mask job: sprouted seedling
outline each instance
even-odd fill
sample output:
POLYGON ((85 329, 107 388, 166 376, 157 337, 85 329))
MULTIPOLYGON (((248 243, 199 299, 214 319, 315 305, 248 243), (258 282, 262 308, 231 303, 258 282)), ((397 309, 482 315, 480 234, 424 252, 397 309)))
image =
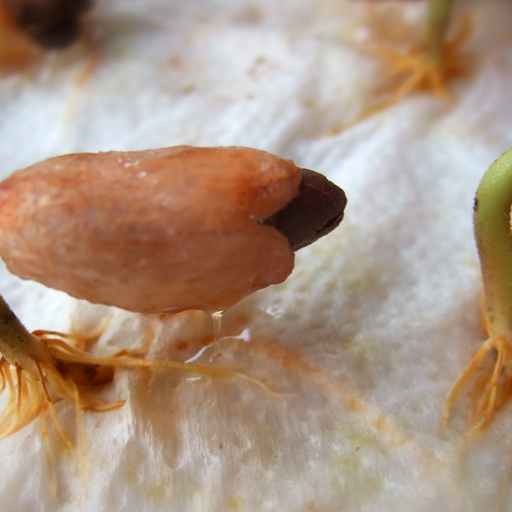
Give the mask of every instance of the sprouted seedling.
POLYGON ((503 407, 512 395, 512 247, 511 218, 512 196, 512 148, 495 161, 484 176, 477 191, 474 207, 474 227, 481 267, 483 283, 483 310, 484 324, 488 337, 471 359, 446 399, 442 415, 444 420, 448 420, 453 402, 463 387, 481 365, 486 355, 492 350, 496 350, 496 360, 492 369, 488 371, 483 379, 478 379, 475 387, 477 398, 474 405, 472 425, 475 432, 484 429, 489 425, 495 411, 503 407))
POLYGON ((402 54, 387 50, 382 50, 380 56, 389 66, 387 72, 388 76, 393 77, 404 75, 408 77, 396 90, 392 99, 396 102, 413 90, 422 89, 430 91, 439 97, 446 98, 451 97, 445 85, 449 78, 456 76, 466 75, 465 68, 459 63, 456 52, 457 48, 464 42, 471 32, 470 24, 465 24, 452 40, 446 40, 446 35, 449 23, 453 0, 428 0, 427 13, 420 47, 412 50, 407 54, 402 54))
POLYGON ((446 37, 450 19, 453 0, 428 0, 427 12, 420 44, 405 52, 383 47, 372 47, 367 49, 369 54, 384 62, 384 74, 387 78, 400 80, 398 85, 389 87, 392 91, 388 98, 366 108, 351 124, 355 124, 367 118, 371 115, 398 102, 407 95, 416 90, 426 91, 444 99, 450 99, 451 95, 446 86, 450 79, 459 77, 468 78, 470 74, 458 53, 459 48, 472 33, 472 23, 466 18, 458 31, 450 39, 446 37))
MULTIPOLYGON (((260 387, 269 393, 275 394, 269 387, 257 379, 242 373, 181 362, 139 359, 123 353, 112 357, 97 357, 73 347, 66 341, 70 336, 50 331, 35 331, 31 333, 27 331, 2 297, 0 295, 0 393, 9 390, 10 397, 6 407, 0 417, 0 440, 19 431, 39 416, 42 431, 50 461, 51 475, 54 475, 45 417, 49 415, 59 436, 70 449, 74 450, 73 442, 60 424, 55 406, 57 402, 64 400, 71 402, 75 406, 80 451, 83 458, 86 454, 82 421, 82 411, 104 412, 120 407, 124 404, 124 400, 109 403, 99 398, 88 395, 85 391, 92 386, 111 381, 115 366, 127 369, 142 368, 163 368, 196 373, 201 375, 235 377, 248 381, 260 387)), ((55 482, 52 482, 52 490, 56 490, 55 482)))

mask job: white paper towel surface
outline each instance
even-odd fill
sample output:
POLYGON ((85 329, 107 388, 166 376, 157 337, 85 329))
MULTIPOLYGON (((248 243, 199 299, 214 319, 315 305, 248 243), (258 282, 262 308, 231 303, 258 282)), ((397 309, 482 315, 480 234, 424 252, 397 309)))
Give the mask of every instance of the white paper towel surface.
MULTIPOLYGON (((148 357, 184 361, 233 368, 261 379, 282 395, 275 397, 244 381, 165 371, 117 371, 114 383, 104 388, 102 398, 128 400, 122 408, 106 413, 84 413, 87 480, 80 471, 81 458, 70 453, 50 428, 59 495, 52 497, 45 451, 38 421, 0 443, 0 509, 26 511, 346 511, 512 510, 512 407, 506 406, 480 440, 469 444, 464 439, 465 393, 460 398, 444 437, 439 434, 440 414, 444 399, 468 359, 484 339, 479 313, 480 275, 471 222, 472 202, 479 180, 492 161, 512 144, 512 3, 506 0, 460 2, 459 9, 472 15, 476 29, 464 48, 474 76, 450 85, 456 101, 448 102, 418 93, 342 132, 372 99, 375 90, 385 82, 378 64, 355 44, 369 32, 371 20, 395 19, 414 35, 425 9, 421 3, 316 0, 248 1, 98 0, 92 18, 100 39, 101 61, 82 86, 74 80, 85 64, 83 51, 76 47, 52 59, 38 77, 15 76, 0 79, 0 176, 48 157, 69 152, 142 149, 182 144, 252 146, 292 159, 300 166, 322 172, 346 191, 349 201, 344 221, 335 232, 297 254, 295 271, 284 284, 256 293, 225 313, 218 357, 204 342, 212 333, 210 316, 195 311, 163 321, 87 304, 11 275, 1 266, 0 291, 29 329, 88 330, 113 314, 96 350, 103 353, 151 342, 148 357)), ((61 402, 57 407, 64 428, 75 439, 76 425, 72 404, 61 402)))

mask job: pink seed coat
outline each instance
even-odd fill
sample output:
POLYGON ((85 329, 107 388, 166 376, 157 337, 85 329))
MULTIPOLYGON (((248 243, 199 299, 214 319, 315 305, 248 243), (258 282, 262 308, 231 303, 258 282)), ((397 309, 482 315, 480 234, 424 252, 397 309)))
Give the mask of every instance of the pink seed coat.
POLYGON ((11 272, 25 279, 32 279, 81 299, 144 313, 178 312, 189 308, 213 312, 225 309, 258 289, 283 282, 293 270, 294 255, 287 239, 273 227, 259 223, 281 209, 297 195, 302 175, 294 163, 259 150, 233 147, 219 148, 200 148, 181 146, 146 151, 73 154, 50 159, 16 172, 0 184, 0 254, 11 272))

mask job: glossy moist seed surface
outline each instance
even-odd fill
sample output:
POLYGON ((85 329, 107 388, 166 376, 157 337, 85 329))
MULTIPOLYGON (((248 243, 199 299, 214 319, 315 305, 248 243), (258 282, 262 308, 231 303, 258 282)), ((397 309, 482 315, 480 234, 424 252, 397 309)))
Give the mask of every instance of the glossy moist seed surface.
POLYGON ((302 172, 291 162, 261 151, 244 148, 195 148, 182 146, 147 151, 68 155, 47 160, 15 173, 0 185, 0 255, 13 273, 66 292, 75 297, 139 312, 152 313, 197 309, 208 311, 222 310, 258 289, 284 281, 293 269, 294 255, 287 239, 274 228, 260 223, 280 210, 297 195, 302 172))

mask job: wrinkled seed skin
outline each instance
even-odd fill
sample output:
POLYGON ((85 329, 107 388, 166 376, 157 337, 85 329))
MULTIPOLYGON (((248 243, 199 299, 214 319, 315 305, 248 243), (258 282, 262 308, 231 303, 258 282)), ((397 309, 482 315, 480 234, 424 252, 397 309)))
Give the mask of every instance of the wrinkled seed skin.
POLYGON ((296 195, 301 181, 301 171, 291 162, 262 151, 245 148, 200 148, 182 146, 145 151, 74 154, 53 158, 16 172, 0 184, 0 254, 11 272, 25 279, 32 279, 81 299, 143 313, 179 312, 190 308, 213 312, 225 309, 258 289, 283 282, 293 270, 294 256, 287 238, 272 227, 259 223, 284 207, 296 195))

